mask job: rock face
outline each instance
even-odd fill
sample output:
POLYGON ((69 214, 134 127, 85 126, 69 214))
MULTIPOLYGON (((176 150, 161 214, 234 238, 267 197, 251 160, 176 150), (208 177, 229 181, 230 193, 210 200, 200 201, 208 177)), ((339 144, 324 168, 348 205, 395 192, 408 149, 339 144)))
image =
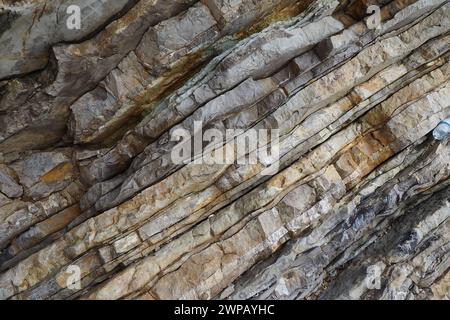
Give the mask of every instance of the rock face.
POLYGON ((450 140, 435 141, 431 133, 440 121, 450 116, 450 0, 313 1, 277 0, 229 0, 19 1, 6 0, 0 6, 0 299, 450 299, 450 140), (82 27, 71 31, 66 22, 68 5, 79 5, 82 27), (372 15, 366 9, 375 4, 380 10, 372 15))

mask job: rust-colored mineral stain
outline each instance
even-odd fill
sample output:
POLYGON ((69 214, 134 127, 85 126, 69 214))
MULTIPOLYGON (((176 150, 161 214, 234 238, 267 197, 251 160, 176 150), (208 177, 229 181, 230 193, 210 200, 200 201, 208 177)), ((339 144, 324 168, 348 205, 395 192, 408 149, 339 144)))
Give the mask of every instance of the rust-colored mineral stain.
POLYGON ((236 33, 235 37, 238 39, 244 39, 250 36, 255 33, 259 32, 265 28, 276 22, 287 20, 296 16, 303 12, 313 1, 311 0, 305 1, 299 1, 287 7, 277 7, 272 10, 272 13, 260 19, 255 23, 244 30, 236 33))
POLYGON ((68 178, 73 172, 73 166, 70 162, 66 162, 57 166, 53 169, 45 174, 40 178, 40 181, 46 183, 52 183, 60 181, 68 178))

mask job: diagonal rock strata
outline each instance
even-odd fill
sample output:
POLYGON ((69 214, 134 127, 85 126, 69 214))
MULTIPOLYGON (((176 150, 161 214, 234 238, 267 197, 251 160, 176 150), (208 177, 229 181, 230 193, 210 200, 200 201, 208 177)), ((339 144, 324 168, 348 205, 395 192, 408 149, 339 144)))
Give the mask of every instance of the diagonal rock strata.
POLYGON ((11 43, 11 55, 0 58, 0 217, 0 299, 449 299, 450 140, 436 141, 431 133, 441 120, 450 117, 450 2, 445 0, 371 1, 380 7, 381 25, 371 30, 366 1, 221 0, 119 1, 98 17, 92 15, 84 32, 71 37, 62 31, 48 32, 44 43, 37 43, 34 32, 40 28, 55 28, 50 22, 59 13, 57 5, 46 8, 26 41, 14 43, 9 37, 22 31, 18 25, 42 6, 41 1, 17 4, 5 3, 1 13, 10 22, 0 29, 0 43, 11 43), (240 143, 255 132, 276 132, 240 151, 240 143), (236 156, 232 162, 207 163, 213 153, 236 156), (69 287, 70 267, 80 269, 79 288, 69 287), (181 145, 193 152, 176 163, 173 152, 181 145), (196 140, 196 136, 208 130, 225 139, 196 140), (182 145, 172 137, 178 132, 190 133, 182 145), (30 59, 19 58, 15 51, 28 54, 30 59), (19 11, 18 21, 9 17, 19 11))

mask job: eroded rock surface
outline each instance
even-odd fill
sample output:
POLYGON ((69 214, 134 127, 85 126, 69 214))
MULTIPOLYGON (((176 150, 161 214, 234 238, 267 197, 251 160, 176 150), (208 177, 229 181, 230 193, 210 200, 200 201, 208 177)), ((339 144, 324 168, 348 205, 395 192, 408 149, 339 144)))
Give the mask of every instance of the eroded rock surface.
POLYGON ((68 1, 4 1, 0 5, 0 299, 450 299, 450 140, 435 141, 431 133, 441 120, 450 117, 450 0, 313 1, 277 0, 185 0, 71 1, 86 14, 81 30, 68 30, 65 19, 68 1), (173 159, 180 142, 172 138, 179 132, 190 133, 183 145, 193 152, 179 163, 173 159), (238 141, 250 141, 254 132, 272 132, 241 152, 238 141), (213 152, 238 154, 236 161, 208 162, 213 152), (372 3, 380 7, 381 24, 372 29, 373 18, 366 10, 372 3), (207 139, 198 145, 195 136, 208 130, 225 139, 207 139), (73 266, 81 270, 79 287, 69 286, 73 266), (270 144, 271 152, 261 152, 270 144))

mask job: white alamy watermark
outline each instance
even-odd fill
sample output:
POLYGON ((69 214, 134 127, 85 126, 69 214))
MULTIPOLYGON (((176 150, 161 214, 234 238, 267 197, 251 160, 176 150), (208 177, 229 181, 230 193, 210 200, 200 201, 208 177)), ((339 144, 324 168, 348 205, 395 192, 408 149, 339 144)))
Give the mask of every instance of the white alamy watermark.
POLYGON ((366 14, 371 14, 368 18, 366 23, 368 28, 372 30, 375 29, 381 29, 381 10, 379 6, 375 5, 369 5, 367 9, 366 14))
POLYGON ((267 167, 260 173, 263 175, 273 175, 277 173, 279 168, 279 129, 249 129, 244 131, 243 129, 227 129, 225 133, 220 130, 214 128, 203 130, 203 123, 200 121, 194 121, 193 130, 193 135, 190 131, 183 128, 177 128, 171 132, 171 141, 179 142, 173 148, 171 152, 171 159, 174 164, 186 164, 191 162, 195 164, 221 165, 226 164, 255 165, 259 163, 267 167))
POLYGON ((384 270, 384 264, 380 265, 380 264, 369 265, 366 271, 366 275, 365 282, 367 289, 374 290, 372 289, 377 289, 377 290, 381 289, 381 277, 384 270))
POLYGON ((81 289, 81 270, 79 266, 75 265, 69 265, 66 270, 66 273, 70 275, 66 278, 66 288, 70 290, 76 291, 81 289))
POLYGON ((103 5, 108 1, 106 0, 88 0, 83 5, 83 13, 80 6, 74 4, 67 6, 66 13, 68 16, 66 20, 66 25, 69 30, 80 30, 82 26, 82 19, 88 18, 90 16, 94 14, 98 16, 102 16, 101 10, 103 5))
POLYGON ((67 28, 70 30, 80 30, 81 28, 81 8, 77 5, 70 5, 69 7, 68 5, 66 12, 69 16, 66 21, 67 28))

